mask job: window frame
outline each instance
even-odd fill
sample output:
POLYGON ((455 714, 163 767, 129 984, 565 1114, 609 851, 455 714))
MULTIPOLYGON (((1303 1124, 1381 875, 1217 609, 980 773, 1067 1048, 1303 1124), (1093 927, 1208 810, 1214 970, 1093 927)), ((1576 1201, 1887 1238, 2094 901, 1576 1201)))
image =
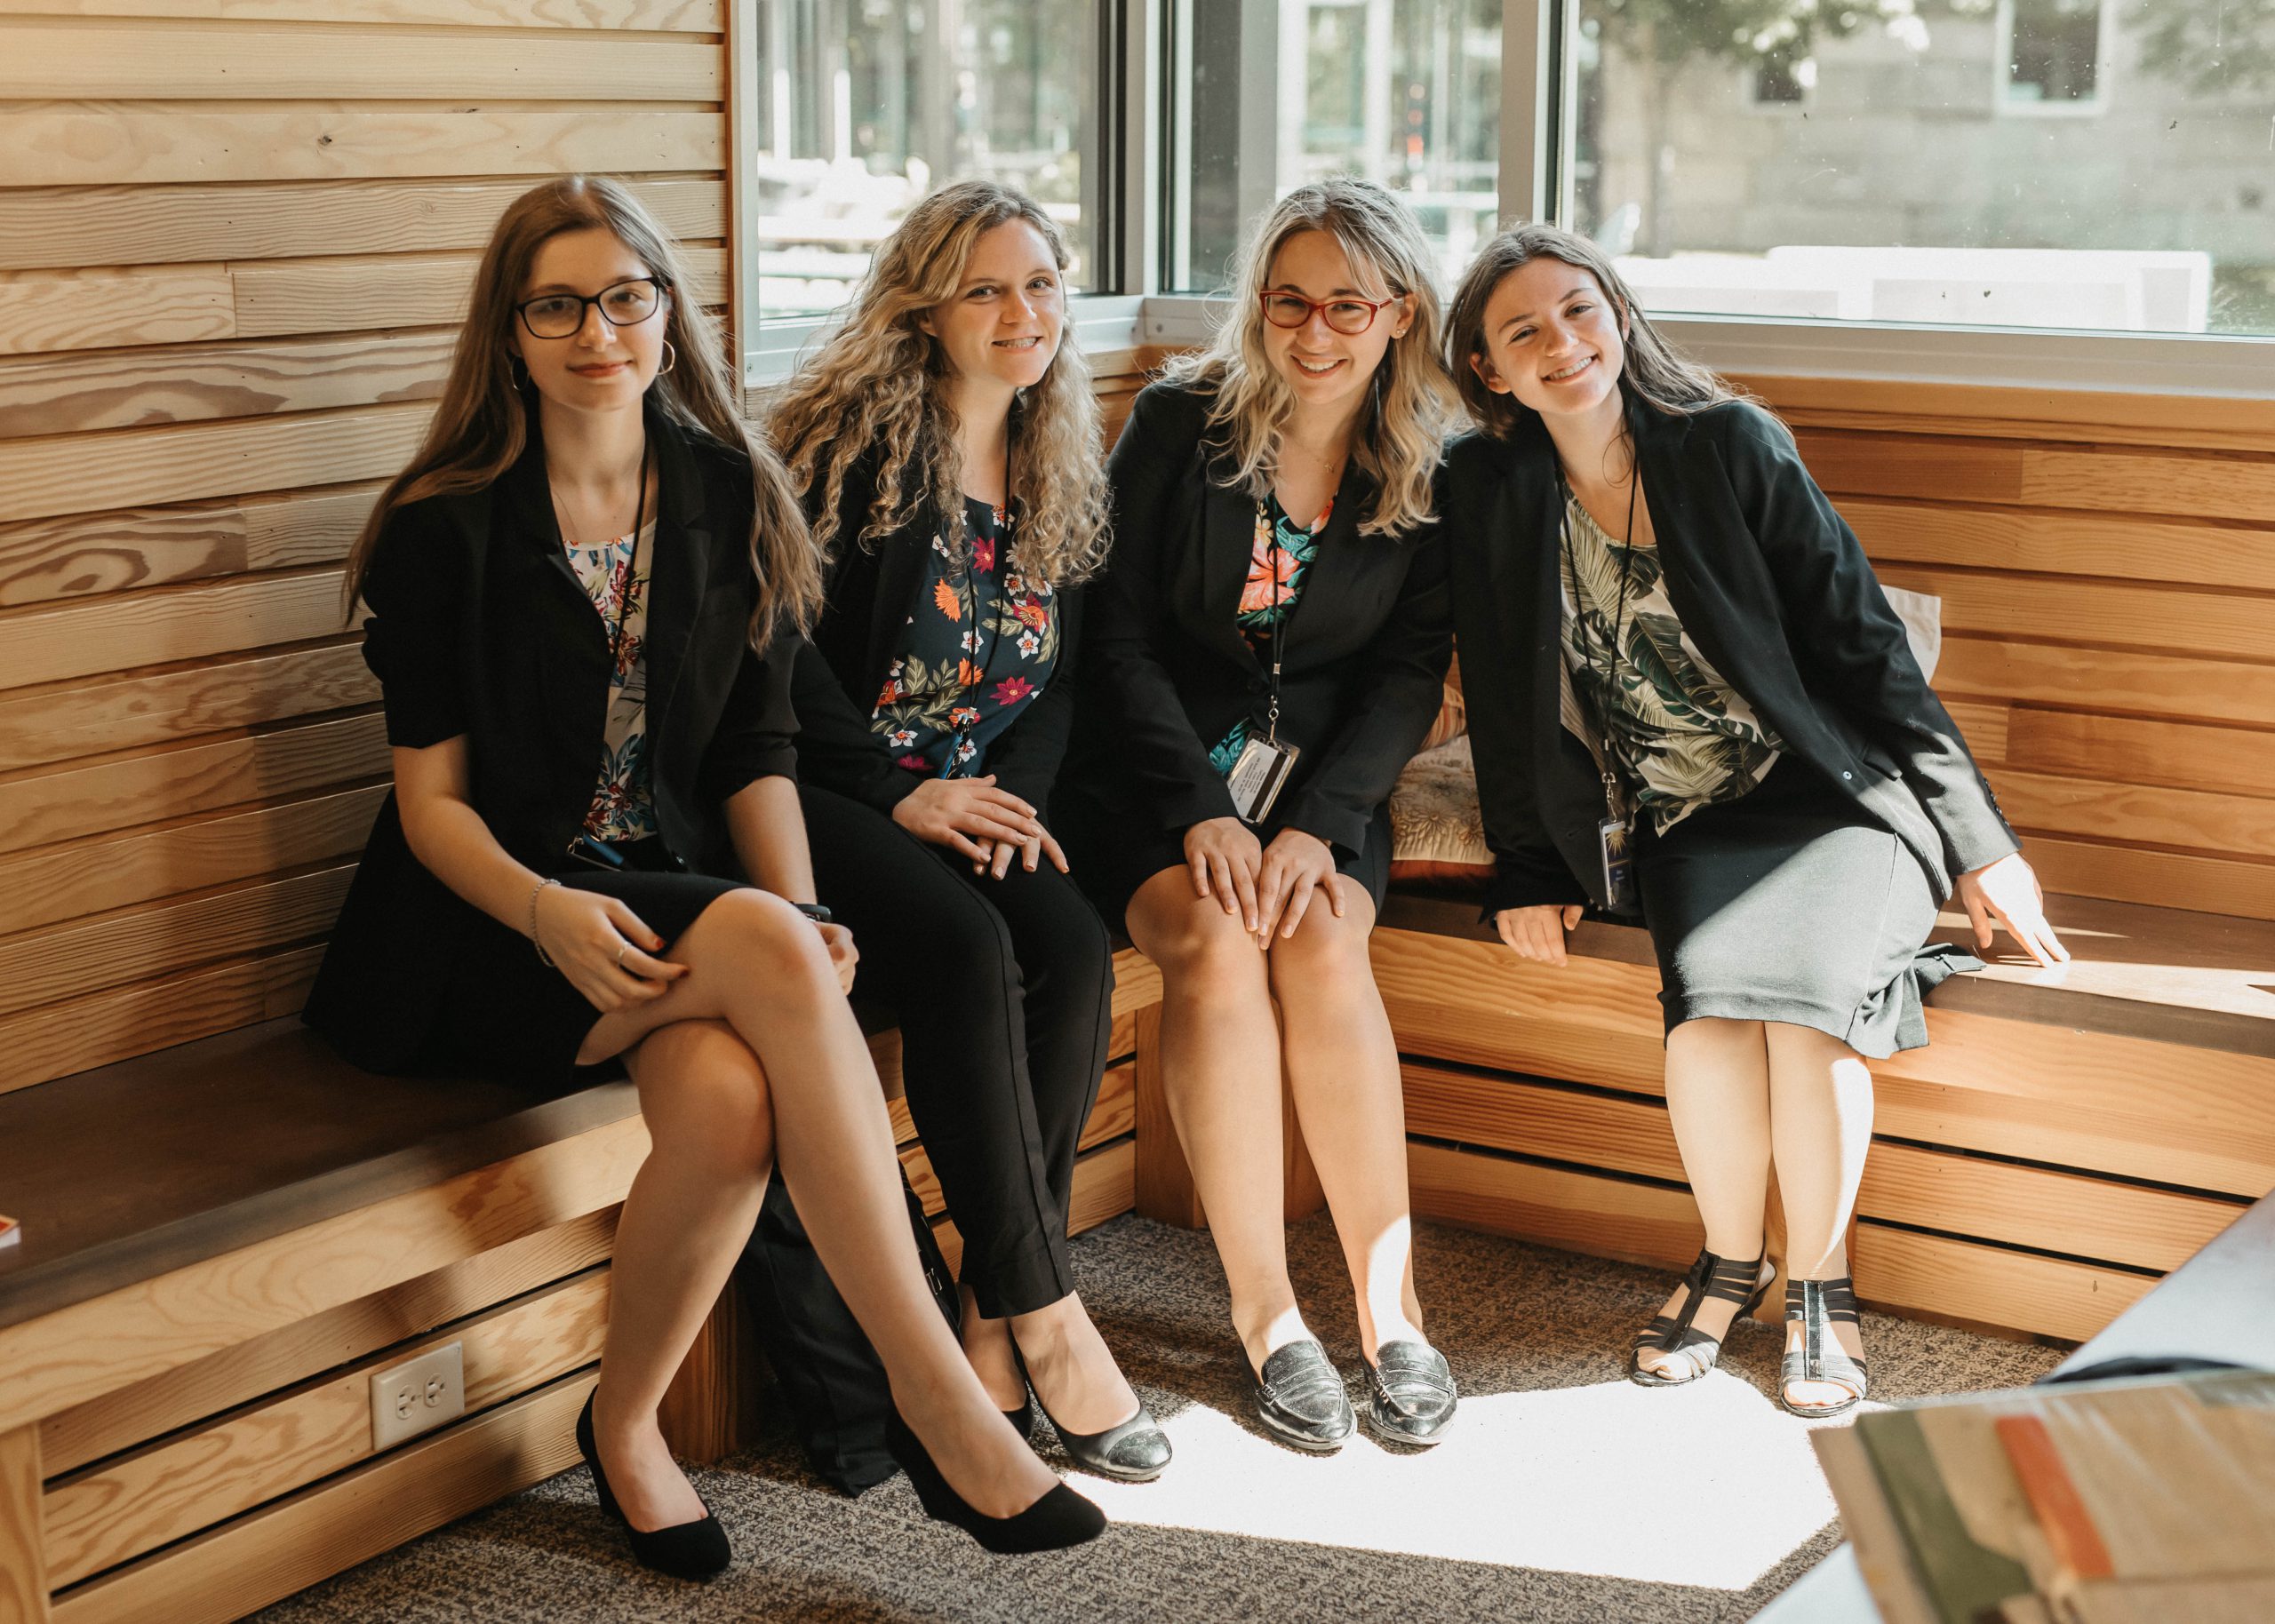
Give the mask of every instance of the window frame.
POLYGON ((2111 76, 2113 69, 2118 12, 2117 0, 2097 0, 2094 93, 2091 98, 2055 101, 2022 100, 2009 95, 2014 56, 2015 0, 1999 0, 1995 12, 1992 93, 1995 116, 2035 119, 2094 118, 2103 116, 2108 109, 2111 76))

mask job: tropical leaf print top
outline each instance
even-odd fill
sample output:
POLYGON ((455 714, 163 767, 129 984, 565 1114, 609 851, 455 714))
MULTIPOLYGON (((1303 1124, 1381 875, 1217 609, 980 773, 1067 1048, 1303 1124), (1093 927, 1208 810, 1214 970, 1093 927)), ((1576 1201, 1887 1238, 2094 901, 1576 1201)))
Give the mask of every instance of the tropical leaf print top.
POLYGON ((934 537, 923 589, 873 711, 870 726, 900 768, 930 776, 961 777, 984 775, 987 750, 1049 685, 1059 649, 1059 622, 1054 590, 1010 569, 1007 540, 1012 520, 1005 511, 967 498, 970 543, 968 564, 946 534, 934 537))
POLYGON ((1575 496, 1566 506, 1561 642, 1564 657, 1585 714, 1606 720, 1627 787, 1663 834, 1701 806, 1736 800, 1760 784, 1785 746, 1715 670, 1685 633, 1665 592, 1658 550, 1647 545, 1628 548, 1608 536, 1575 496), (1607 661, 1617 625, 1621 643, 1616 657, 1607 661), (1625 561, 1625 603, 1620 603, 1624 553, 1625 561))
POLYGON ((599 783, 585 819, 584 831, 597 840, 622 843, 658 833, 647 757, 645 634, 656 526, 652 520, 642 527, 637 544, 629 533, 595 548, 563 545, 571 567, 601 616, 604 627, 613 632, 622 605, 624 628, 615 668, 611 673, 599 783), (635 556, 641 561, 637 577, 631 575, 635 556))
MULTIPOLYGON (((1255 526, 1249 573, 1238 605, 1235 620, 1260 659, 1269 664, 1275 626, 1282 626, 1300 596, 1322 531, 1332 511, 1332 498, 1308 530, 1296 524, 1282 509, 1275 495, 1267 495, 1255 526)), ((1221 775, 1229 775, 1249 738, 1249 722, 1240 720, 1210 752, 1211 766, 1221 775)))

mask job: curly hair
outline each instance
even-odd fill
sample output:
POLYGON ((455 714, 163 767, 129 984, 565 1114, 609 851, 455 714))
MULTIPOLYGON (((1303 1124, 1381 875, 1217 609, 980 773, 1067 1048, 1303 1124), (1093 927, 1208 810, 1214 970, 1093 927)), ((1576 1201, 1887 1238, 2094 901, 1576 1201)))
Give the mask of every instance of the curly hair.
MULTIPOLYGON (((949 362, 940 341, 922 330, 922 319, 955 295, 979 237, 999 225, 1022 220, 1041 235, 1062 275, 1071 263, 1064 235, 1039 204, 1018 190, 987 180, 954 183, 922 198, 882 245, 838 328, 768 403, 767 430, 812 511, 815 538, 826 557, 847 541, 867 546, 925 511, 946 515, 962 512, 962 467, 949 362), (849 472, 873 451, 879 457, 874 497, 857 537, 841 536, 839 511, 849 472)), ((1102 433, 1089 369, 1068 323, 1042 378, 1019 393, 1012 410, 1014 498, 1021 505, 1012 547, 1021 572, 1058 587, 1083 580, 1101 566, 1109 544, 1102 433)))
POLYGON ((1271 484, 1295 397, 1264 348, 1262 301, 1279 249, 1301 232, 1323 230, 1336 239, 1368 298, 1411 296, 1413 321, 1385 354, 1353 434, 1351 458, 1374 482, 1377 495, 1360 527, 1362 533, 1399 536, 1433 517, 1433 480, 1448 435, 1459 418, 1456 397, 1441 357, 1441 306, 1433 280, 1435 256, 1413 216, 1385 187, 1354 177, 1337 176, 1297 188, 1267 215, 1237 264, 1231 312, 1206 349, 1171 359, 1164 371, 1173 380, 1214 387, 1208 433, 1233 466, 1225 482, 1261 497, 1271 484))
POLYGON ((783 625, 809 629, 823 601, 821 566, 784 470, 773 452, 753 436, 738 408, 733 377, 715 322, 699 305, 672 238, 626 187, 605 177, 566 175, 541 183, 515 200, 500 217, 484 251, 437 410, 418 453, 381 493, 347 558, 344 605, 351 615, 385 522, 396 508, 433 495, 466 493, 488 488, 520 458, 526 444, 533 394, 516 385, 507 340, 531 266, 541 245, 559 234, 587 229, 608 230, 644 264, 667 291, 666 336, 679 359, 651 382, 648 394, 665 418, 748 458, 754 500, 754 524, 746 545, 759 589, 748 640, 762 652, 783 625))

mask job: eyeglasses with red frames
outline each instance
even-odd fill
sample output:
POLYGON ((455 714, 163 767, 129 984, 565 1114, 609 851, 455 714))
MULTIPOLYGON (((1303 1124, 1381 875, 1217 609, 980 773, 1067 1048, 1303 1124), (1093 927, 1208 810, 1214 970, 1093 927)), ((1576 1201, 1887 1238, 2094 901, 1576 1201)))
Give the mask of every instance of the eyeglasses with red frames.
POLYGON ((1263 314, 1273 325, 1289 330, 1305 326, 1314 311, 1321 312, 1330 330, 1345 336, 1357 336, 1368 330, 1382 309, 1400 302, 1401 294, 1374 302, 1349 295, 1320 302, 1289 291, 1268 291, 1259 295, 1263 314))

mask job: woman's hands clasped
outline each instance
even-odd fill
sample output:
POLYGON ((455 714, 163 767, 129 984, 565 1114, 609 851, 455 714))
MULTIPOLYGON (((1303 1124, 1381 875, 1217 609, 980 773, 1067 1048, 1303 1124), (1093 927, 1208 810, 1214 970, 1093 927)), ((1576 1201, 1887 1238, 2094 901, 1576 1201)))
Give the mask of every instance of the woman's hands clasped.
POLYGON ((1583 910, 1578 904, 1545 904, 1500 910, 1495 916, 1495 926, 1501 940, 1521 958, 1557 966, 1567 964, 1566 935, 1579 923, 1583 910))
POLYGON ((2046 918, 2042 888, 2027 861, 2017 851, 1979 869, 1960 875, 1955 892, 1970 919, 1978 951, 1988 951, 1993 943, 1993 923, 2005 927, 2019 946, 2040 966, 2048 967, 2071 959, 2046 918))
POLYGON ((657 957, 666 944, 623 901, 599 893, 549 883, 537 889, 532 910, 536 944, 587 1000, 603 1014, 618 1012, 662 996, 671 983, 688 974, 687 967, 657 957))
POLYGON ((959 779, 927 778, 893 808, 893 821, 920 839, 952 848, 973 862, 975 872, 988 872, 1001 880, 1015 857, 1031 872, 1045 856, 1063 873, 1069 865, 1058 842, 1041 824, 1034 808, 1010 792, 997 788, 994 775, 959 779))
POLYGON ((1217 900, 1227 913, 1240 918, 1260 948, 1268 948, 1273 937, 1292 937, 1318 891, 1323 890, 1334 913, 1341 918, 1345 906, 1333 882, 1337 870, 1331 848, 1317 837, 1299 830, 1283 829, 1266 847, 1245 823, 1234 817, 1217 817, 1191 825, 1184 837, 1184 851, 1198 898, 1217 900))

